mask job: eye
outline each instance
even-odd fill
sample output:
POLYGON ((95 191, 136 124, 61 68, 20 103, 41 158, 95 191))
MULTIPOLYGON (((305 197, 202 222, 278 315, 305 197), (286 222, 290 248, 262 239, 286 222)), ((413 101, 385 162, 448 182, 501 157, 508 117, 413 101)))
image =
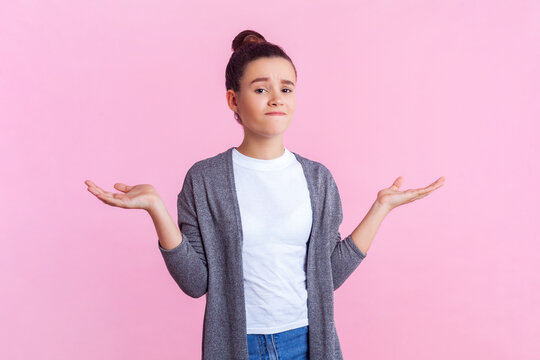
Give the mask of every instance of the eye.
POLYGON ((266 89, 258 88, 260 89, 256 89, 255 92, 258 92, 258 90, 264 90, 266 89))
POLYGON ((289 90, 289 93, 293 91, 292 90, 287 88, 283 89, 285 90, 289 90))

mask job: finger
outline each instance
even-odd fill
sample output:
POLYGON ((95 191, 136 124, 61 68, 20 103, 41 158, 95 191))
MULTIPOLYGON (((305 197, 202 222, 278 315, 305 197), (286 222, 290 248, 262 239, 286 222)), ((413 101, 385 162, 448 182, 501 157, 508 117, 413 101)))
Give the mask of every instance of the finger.
POLYGON ((125 184, 121 183, 115 183, 114 186, 117 189, 125 193, 131 191, 131 190, 133 187, 134 186, 129 186, 125 184))
MULTIPOLYGON (((94 184, 91 186, 89 186, 88 191, 89 191, 96 196, 101 199, 110 199, 115 197, 113 196, 117 194, 115 194, 111 192, 105 191, 98 187, 94 184)), ((123 197, 123 193, 118 195, 122 195, 123 197)))
POLYGON ((418 196, 416 199, 420 199, 428 195, 430 192, 426 193, 423 194, 418 196))
POLYGON ((445 178, 443 177, 441 177, 438 179, 429 186, 435 186, 433 187, 437 188, 443 185, 445 180, 445 178))
POLYGON ((410 193, 411 197, 415 199, 420 197, 421 196, 426 195, 430 192, 434 190, 433 189, 429 189, 429 187, 427 188, 419 188, 407 190, 405 193, 410 193))
POLYGON ((414 197, 420 194, 423 189, 419 188, 415 188, 417 189, 409 189, 402 191, 402 193, 410 197, 414 197))
POLYGON ((100 194, 101 194, 105 193, 96 187, 94 186, 90 186, 86 189, 94 195, 96 195, 96 196, 100 194))
POLYGON ((436 189, 428 187, 426 188, 418 189, 416 193, 417 196, 425 196, 430 193, 434 190, 436 189))
POLYGON ((89 187, 88 190, 96 196, 98 196, 108 197, 106 198, 114 196, 113 195, 113 193, 105 191, 97 187, 89 187))
MULTIPOLYGON (((123 194, 117 194, 110 192, 104 190, 100 188, 88 179, 88 184, 89 182, 91 186, 88 189, 90 192, 97 196, 97 195, 101 195, 108 199, 112 199, 119 198, 115 195, 122 195, 123 198, 123 194)), ((124 187, 133 188, 121 183, 116 183, 123 185, 124 187)))
POLYGON ((101 194, 105 193, 105 191, 96 185, 96 184, 89 180, 88 179, 85 183, 89 186, 89 190, 91 189, 95 190, 91 193, 97 194, 95 193, 101 193, 101 194))
POLYGON ((425 191, 432 191, 438 188, 444 184, 444 177, 442 177, 440 178, 428 186, 420 190, 425 191))
POLYGON ((404 192, 408 195, 409 195, 407 199, 406 198, 405 203, 409 203, 424 197, 427 196, 428 193, 420 193, 416 190, 412 190, 412 192, 408 193, 404 192))
POLYGON ((440 185, 430 189, 426 188, 421 190, 417 192, 417 198, 421 198, 426 196, 430 194, 432 192, 437 188, 441 186, 442 185, 440 185))
POLYGON ((126 195, 120 194, 107 193, 105 194, 100 194, 96 195, 100 200, 109 205, 121 207, 124 207, 124 202, 122 201, 125 196, 126 195))

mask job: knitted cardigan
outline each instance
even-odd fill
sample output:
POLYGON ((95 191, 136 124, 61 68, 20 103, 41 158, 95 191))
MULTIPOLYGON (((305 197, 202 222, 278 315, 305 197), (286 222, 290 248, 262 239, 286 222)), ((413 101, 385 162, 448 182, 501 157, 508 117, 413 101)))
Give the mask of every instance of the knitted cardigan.
MULTIPOLYGON (((158 239, 158 246, 170 275, 184 293, 191 297, 196 298, 206 295, 202 340, 202 360, 248 360, 247 335, 242 260, 242 231, 239 207, 235 187, 231 148, 212 157, 197 161, 187 172, 177 200, 179 225, 183 240, 177 247, 167 250, 162 248, 158 239)), ((311 360, 343 359, 334 321, 334 291, 341 286, 366 256, 354 243, 350 235, 342 240, 339 230, 343 215, 341 202, 337 186, 329 170, 320 163, 293 153, 303 168, 309 189, 313 218, 311 232, 307 243, 306 276, 307 291, 309 354, 311 360)))

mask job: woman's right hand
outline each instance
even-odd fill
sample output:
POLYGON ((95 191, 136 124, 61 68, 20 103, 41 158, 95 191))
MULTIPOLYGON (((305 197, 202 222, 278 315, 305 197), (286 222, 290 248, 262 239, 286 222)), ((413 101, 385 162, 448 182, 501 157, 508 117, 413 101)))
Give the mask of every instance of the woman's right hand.
POLYGON ((95 195, 101 201, 109 205, 129 209, 143 209, 148 211, 161 199, 153 186, 149 184, 143 184, 131 186, 121 183, 115 183, 113 187, 123 193, 114 193, 105 191, 100 188, 91 181, 86 179, 85 183, 88 187, 88 191, 95 195))

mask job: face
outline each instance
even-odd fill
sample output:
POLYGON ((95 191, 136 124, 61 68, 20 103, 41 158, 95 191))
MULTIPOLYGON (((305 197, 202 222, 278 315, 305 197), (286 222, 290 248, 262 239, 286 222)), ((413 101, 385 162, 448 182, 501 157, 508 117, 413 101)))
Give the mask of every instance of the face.
POLYGON ((240 92, 236 93, 231 90, 227 91, 229 106, 233 111, 237 111, 241 119, 246 132, 263 137, 273 137, 281 135, 288 128, 295 110, 295 91, 296 79, 293 66, 288 60, 279 57, 260 58, 251 62, 247 65, 243 76, 240 81, 240 92), (281 112, 281 115, 272 115, 271 112, 281 112))

